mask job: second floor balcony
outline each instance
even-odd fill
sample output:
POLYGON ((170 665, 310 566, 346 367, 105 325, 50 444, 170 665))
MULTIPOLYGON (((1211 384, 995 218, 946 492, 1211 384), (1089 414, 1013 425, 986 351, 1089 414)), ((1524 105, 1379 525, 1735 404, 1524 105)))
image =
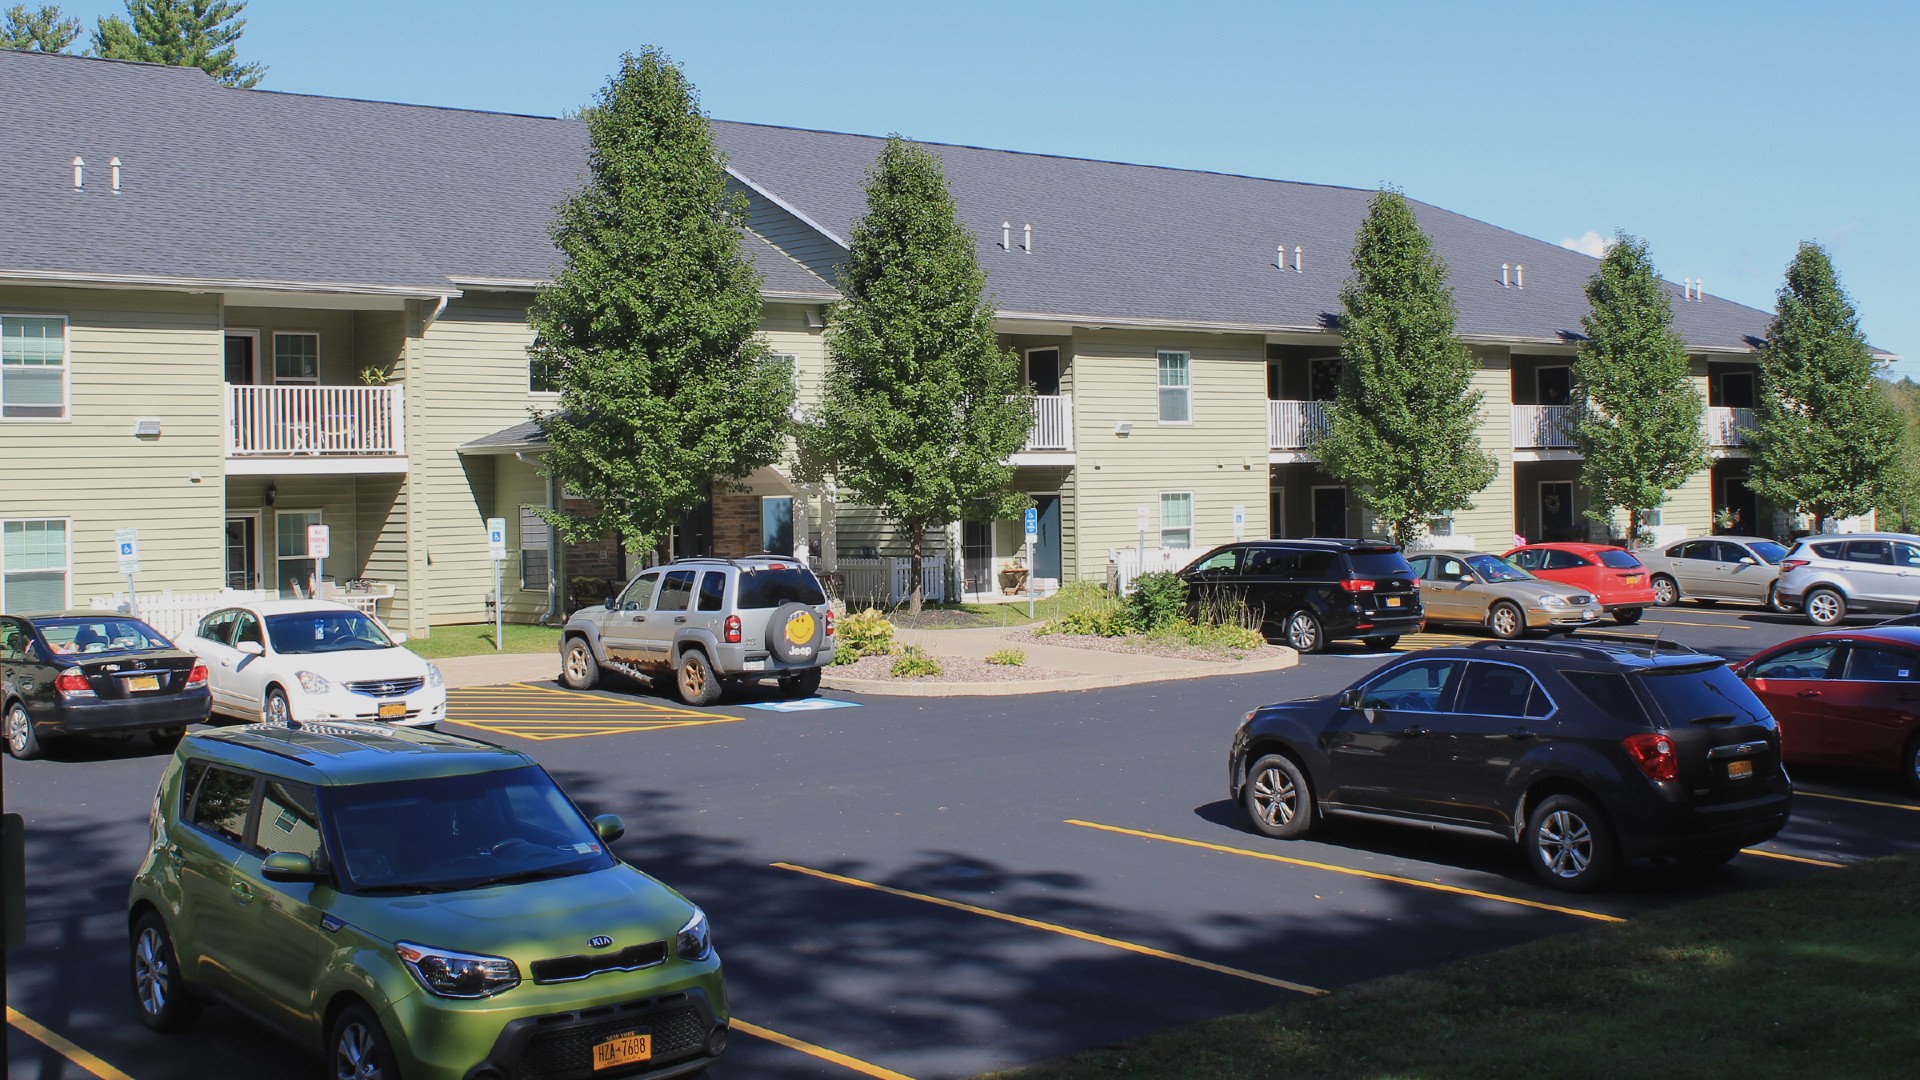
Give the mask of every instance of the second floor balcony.
POLYGON ((281 472, 396 472, 406 470, 403 386, 262 385, 230 384, 225 387, 224 451, 230 474, 281 472))
POLYGON ((1314 440, 1327 432, 1327 409, 1332 402, 1268 399, 1268 446, 1270 451, 1306 451, 1314 440))
MULTIPOLYGON (((1573 437, 1573 406, 1560 406, 1513 404, 1511 408, 1511 427, 1512 445, 1517 450, 1576 449, 1573 437)), ((1739 448, 1747 445, 1745 433, 1755 426, 1754 410, 1744 408, 1710 407, 1704 410, 1702 420, 1707 446, 1713 449, 1739 448)))
POLYGON ((1755 410, 1748 408, 1710 407, 1706 410, 1707 442, 1710 448, 1720 449, 1748 446, 1746 434, 1756 426, 1755 410))
POLYGON ((1071 394, 1037 395, 1032 397, 1033 423, 1022 453, 1070 452, 1074 449, 1073 440, 1071 394))

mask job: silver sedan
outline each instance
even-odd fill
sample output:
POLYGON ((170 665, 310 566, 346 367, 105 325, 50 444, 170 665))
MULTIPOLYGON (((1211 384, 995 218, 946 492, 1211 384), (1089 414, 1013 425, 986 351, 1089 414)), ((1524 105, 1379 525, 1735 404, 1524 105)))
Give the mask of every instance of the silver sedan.
POLYGON ((1637 550, 1633 553, 1647 566, 1659 606, 1671 606, 1684 599, 1710 603, 1724 601, 1759 604, 1778 609, 1775 593, 1781 559, 1785 556, 1787 548, 1767 538, 1747 536, 1717 536, 1687 539, 1637 550))

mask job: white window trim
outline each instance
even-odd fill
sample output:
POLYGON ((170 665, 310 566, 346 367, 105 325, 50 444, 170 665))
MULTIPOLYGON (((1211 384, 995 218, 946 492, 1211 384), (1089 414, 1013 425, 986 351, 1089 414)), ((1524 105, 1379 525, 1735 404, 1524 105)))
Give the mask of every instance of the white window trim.
POLYGON ((800 378, 799 354, 789 351, 769 350, 769 359, 784 361, 788 367, 795 390, 795 396, 789 411, 790 418, 804 422, 807 418, 806 404, 803 396, 800 378))
MULTIPOLYGON (((267 372, 273 385, 310 386, 320 385, 323 362, 320 332, 311 330, 295 330, 291 331, 275 331, 272 335, 272 354, 266 358, 267 372), (314 376, 311 380, 303 378, 282 379, 279 374, 277 360, 278 350, 277 345, 280 338, 309 337, 314 340, 314 376)), ((256 356, 256 366, 260 362, 256 356)))
POLYGON ((225 562, 228 551, 224 536, 225 525, 234 519, 251 518, 254 523, 254 544, 253 559, 256 577, 251 587, 258 588, 260 584, 259 578, 264 576, 263 540, 262 509, 235 509, 229 508, 223 513, 222 568, 222 581, 225 582, 230 569, 225 562))
POLYGON ((225 377, 225 362, 224 347, 227 338, 246 338, 252 340, 253 382, 244 384, 226 384, 230 385, 260 385, 263 371, 260 343, 261 330, 257 328, 235 328, 229 327, 222 331, 223 358, 222 373, 223 382, 225 377))
MULTIPOLYGON (((4 525, 11 523, 48 522, 57 521, 63 523, 66 540, 65 547, 66 562, 62 570, 65 591, 63 601, 63 609, 73 609, 73 572, 74 534, 72 519, 66 516, 49 516, 45 517, 13 517, 0 519, 0 614, 6 614, 5 597, 5 574, 4 525)), ((37 571, 21 571, 27 573, 37 571)))
POLYGON ((1160 426, 1193 426, 1195 416, 1193 386, 1194 380, 1194 364, 1191 350, 1162 349, 1156 352, 1155 382, 1156 392, 1156 416, 1160 426), (1186 381, 1183 387, 1187 404, 1187 418, 1183 420, 1169 420, 1164 417, 1161 405, 1161 395, 1176 387, 1164 386, 1159 381, 1162 358, 1175 355, 1184 357, 1186 381))
POLYGON ((1159 520, 1160 548, 1167 549, 1165 537, 1169 529, 1183 529, 1187 534, 1186 550, 1194 550, 1197 545, 1197 517, 1193 490, 1175 490, 1159 492, 1159 520), (1166 501, 1169 496, 1186 498, 1188 522, 1183 526, 1168 526, 1166 518, 1166 501))
POLYGON ((1034 353, 1051 352, 1055 354, 1055 377, 1061 384, 1055 396, 1066 394, 1061 365, 1063 350, 1059 345, 1026 347, 1022 351, 1022 377, 1025 387, 1032 388, 1032 357, 1034 353))
MULTIPOLYGON (((51 423, 70 423, 72 419, 72 378, 73 358, 70 317, 66 315, 25 312, 0 312, 0 325, 10 318, 33 319, 59 319, 62 327, 62 386, 61 415, 52 417, 0 417, 0 423, 46 424, 51 423)), ((4 373, 0 371, 0 380, 4 380, 4 373)))
POLYGON ((537 389, 533 386, 534 366, 531 344, 525 354, 527 362, 527 371, 526 388, 529 395, 533 398, 543 402, 554 401, 560 397, 560 390, 545 390, 537 389))
MULTIPOLYGON (((281 515, 312 515, 315 520, 309 524, 325 524, 324 511, 322 507, 274 507, 274 526, 271 539, 263 542, 268 544, 273 557, 274 586, 275 590, 286 591, 289 587, 281 574, 280 565, 283 560, 310 561, 304 554, 296 556, 281 556, 278 549, 279 530, 277 521, 281 515)), ((323 571, 325 559, 317 569, 323 571)), ((319 583, 315 580, 314 587, 318 588, 319 583)), ((302 582, 302 587, 306 588, 306 583, 302 582)), ((314 594, 309 590, 310 597, 314 594)))

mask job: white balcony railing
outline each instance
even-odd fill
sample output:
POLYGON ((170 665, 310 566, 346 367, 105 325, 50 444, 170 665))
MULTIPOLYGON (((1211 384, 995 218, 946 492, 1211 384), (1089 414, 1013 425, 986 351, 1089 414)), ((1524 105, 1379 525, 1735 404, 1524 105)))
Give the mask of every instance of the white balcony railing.
POLYGON ((1331 403, 1322 401, 1302 401, 1269 399, 1268 404, 1269 450, 1307 450, 1314 438, 1325 435, 1327 431, 1327 406, 1331 403))
POLYGON ((1746 433, 1756 427, 1755 410, 1746 408, 1710 407, 1706 410, 1707 440, 1709 446, 1719 448, 1743 446, 1747 444, 1746 433))
POLYGON ((405 454, 402 386, 229 385, 226 389, 225 455, 229 457, 268 455, 300 456, 395 455, 405 454))
POLYGON ((1517 449, 1573 448, 1574 444, 1572 433, 1572 406, 1556 406, 1513 404, 1511 408, 1511 424, 1512 446, 1517 449))
POLYGON ((1032 398, 1033 425, 1025 446, 1025 451, 1069 451, 1073 449, 1071 395, 1037 395, 1032 398))

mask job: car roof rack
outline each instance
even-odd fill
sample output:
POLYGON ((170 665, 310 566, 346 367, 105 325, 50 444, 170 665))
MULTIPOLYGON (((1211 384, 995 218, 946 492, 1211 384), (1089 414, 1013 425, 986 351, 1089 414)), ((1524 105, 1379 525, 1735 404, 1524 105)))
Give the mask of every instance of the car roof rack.
POLYGON ((1574 652, 1599 658, 1615 659, 1622 653, 1641 653, 1650 659, 1658 652, 1686 655, 1705 656, 1709 655, 1678 641, 1654 640, 1608 634, 1584 634, 1581 638, 1549 641, 1482 641, 1466 647, 1478 651, 1528 651, 1554 653, 1574 652))

